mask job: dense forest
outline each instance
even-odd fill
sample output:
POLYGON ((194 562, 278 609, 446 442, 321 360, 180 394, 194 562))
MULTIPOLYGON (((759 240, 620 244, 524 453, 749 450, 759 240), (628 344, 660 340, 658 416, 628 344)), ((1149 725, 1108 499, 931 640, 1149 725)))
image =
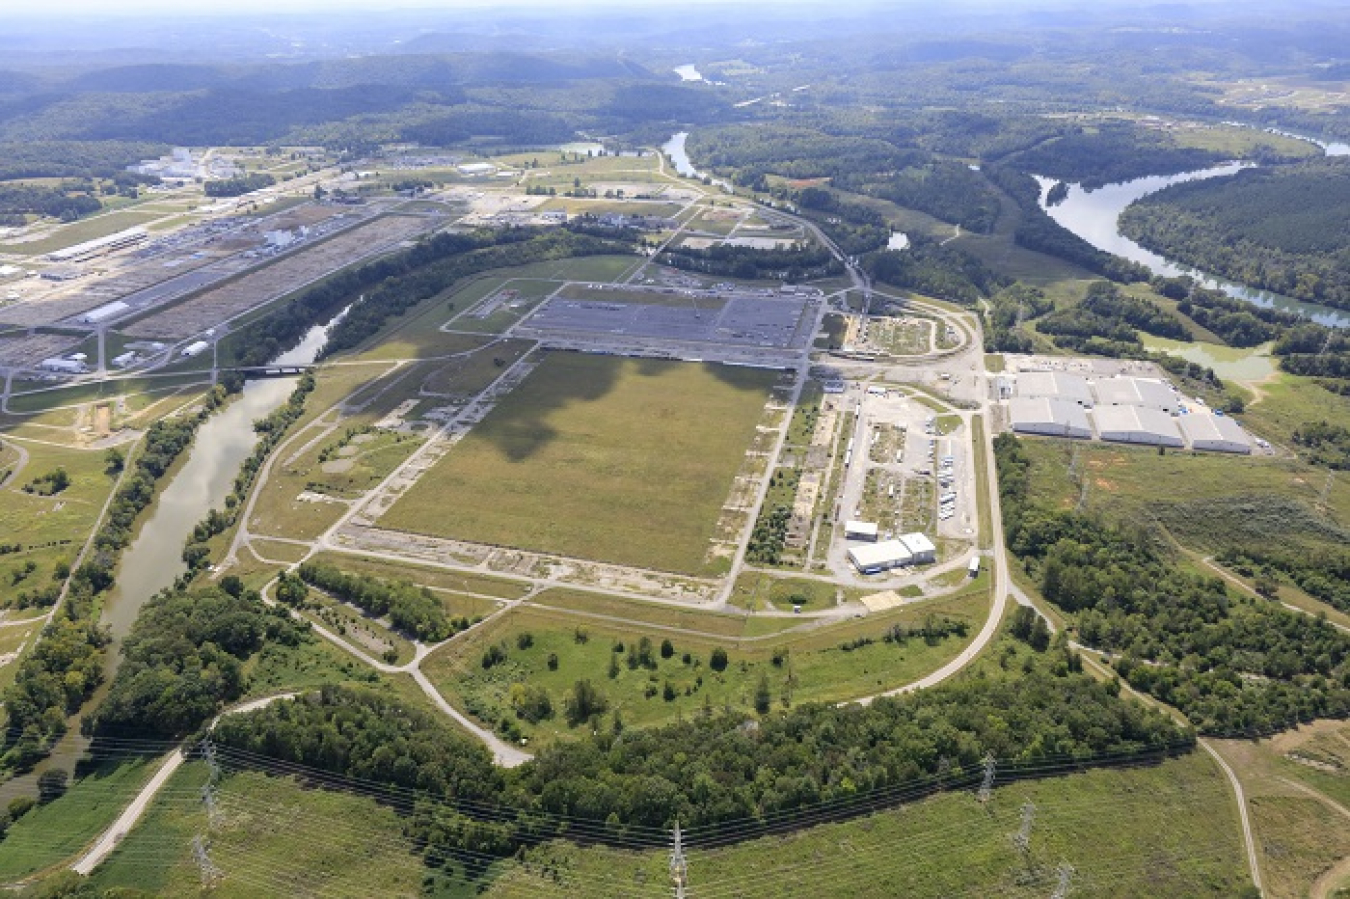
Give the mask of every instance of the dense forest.
POLYGON ((296 573, 304 582, 352 604, 377 617, 387 617, 394 628, 412 638, 432 643, 441 641, 469 626, 466 619, 451 620, 439 599, 425 587, 419 588, 408 582, 393 582, 363 574, 345 572, 335 566, 310 560, 301 565, 296 573))
POLYGON ((1035 580, 1043 596, 1069 615, 1079 640, 1088 646, 1118 655, 1112 665, 1132 686, 1177 707, 1203 732, 1217 734, 1268 734, 1317 717, 1350 717, 1350 639, 1322 619, 1285 610, 1277 605, 1232 594, 1223 578, 1190 573, 1177 564, 1155 536, 1143 530, 1044 505, 1031 496, 1029 462, 1017 438, 1005 433, 994 440, 1008 545, 1035 580))
POLYGON ((973 256, 953 248, 941 246, 940 242, 916 236, 911 238, 910 246, 901 251, 880 251, 864 258, 864 267, 870 276, 881 282, 918 293, 965 304, 973 304, 981 297, 995 292, 1007 284, 1007 279, 991 271, 973 256))
MULTIPOLYGON (((1003 158, 1002 163, 1022 171, 1063 181, 1080 183, 1088 191, 1108 184, 1153 175, 1168 175, 1207 167, 1232 160, 1234 153, 1180 146, 1174 136, 1162 131, 1143 128, 1132 122, 1109 121, 1098 123, 1091 127, 1077 127, 1070 133, 1003 158)), ((1260 162, 1288 161, 1271 147, 1258 145, 1246 155, 1260 162)))
POLYGON ((1350 309, 1350 251, 1345 244, 1345 235, 1350 232, 1350 159, 1328 158, 1297 165, 1248 169, 1231 176, 1177 184, 1147 196, 1128 207, 1119 220, 1125 235, 1156 251, 1227 278, 1308 301, 1350 309))
POLYGON ((220 587, 161 591, 143 607, 122 647, 123 660, 106 698, 84 728, 103 737, 170 738, 184 735, 210 720, 225 704, 242 696, 248 683, 243 670, 244 662, 267 643, 294 645, 311 636, 283 610, 268 609, 255 591, 245 590, 238 578, 224 578, 220 587))

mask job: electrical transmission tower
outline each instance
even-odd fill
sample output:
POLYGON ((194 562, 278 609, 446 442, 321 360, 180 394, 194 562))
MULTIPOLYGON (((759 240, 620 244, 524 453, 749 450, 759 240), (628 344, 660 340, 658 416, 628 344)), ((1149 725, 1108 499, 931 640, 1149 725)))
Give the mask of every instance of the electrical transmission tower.
POLYGON ((982 783, 977 794, 978 801, 982 804, 987 804, 992 796, 992 789, 995 781, 996 761, 991 751, 983 759, 984 773, 982 783))
POLYGON ((216 790, 220 775, 220 770, 213 743, 209 739, 204 743, 203 755, 210 772, 208 780, 202 787, 202 799, 208 813, 208 827, 212 832, 218 828, 220 821, 220 813, 216 799, 216 790))
POLYGON ((223 872, 215 866, 210 857, 207 842, 202 836, 193 837, 192 847, 194 858, 199 868, 203 889, 211 889, 215 887, 223 876, 223 872))
POLYGON ((1052 895, 1051 899, 1067 899, 1069 893, 1071 880, 1076 870, 1067 863, 1062 863, 1058 869, 1058 880, 1057 885, 1052 895))
POLYGON ((684 854, 681 830, 677 819, 673 832, 673 845, 670 862, 670 873, 674 886, 676 899, 686 899, 687 877, 688 879, 687 861, 684 854))
POLYGON ((1021 826, 1013 838, 1014 845, 1020 854, 1025 857, 1029 855, 1031 834, 1036 808, 1031 801, 1027 800, 1021 808, 1021 826))

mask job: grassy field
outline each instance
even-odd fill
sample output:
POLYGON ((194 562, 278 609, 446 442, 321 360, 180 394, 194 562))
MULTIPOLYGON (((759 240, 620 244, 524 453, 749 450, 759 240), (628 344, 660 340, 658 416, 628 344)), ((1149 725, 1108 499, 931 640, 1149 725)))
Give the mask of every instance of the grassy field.
MULTIPOLYGON (((0 544, 20 543, 26 552, 0 557, 0 571, 8 571, 15 563, 22 564, 33 551, 55 550, 55 554, 71 560, 93 526, 114 481, 105 471, 106 462, 101 451, 70 449, 25 441, 22 446, 29 452, 28 466, 14 474, 0 490, 0 544), (24 492, 22 488, 59 468, 65 470, 70 480, 70 485, 56 495, 46 496, 24 492)), ((51 568, 46 565, 29 577, 25 585, 16 587, 7 577, 0 585, 7 591, 49 579, 51 568)))
POLYGON ((1234 768, 1243 782, 1257 834, 1261 868, 1269 897, 1324 895, 1335 889, 1350 887, 1350 816, 1350 724, 1323 720, 1259 741, 1216 741, 1216 747, 1234 768))
POLYGON ((129 758, 119 753, 117 757, 93 768, 82 776, 72 778, 66 794, 31 811, 12 826, 0 846, 0 882, 11 882, 66 861, 89 845, 115 820, 127 803, 157 769, 159 755, 133 755, 129 758))
MULTIPOLYGON (((422 667, 444 695, 502 733, 540 743, 567 737, 570 731, 562 713, 565 696, 579 678, 590 678, 629 727, 659 725, 707 708, 751 710, 754 691, 762 676, 768 681, 775 707, 813 701, 840 701, 904 685, 948 662, 970 641, 989 612, 987 591, 960 598, 934 601, 831 628, 796 631, 748 644, 716 635, 733 616, 707 616, 706 630, 683 632, 660 625, 579 615, 559 609, 525 606, 507 613, 429 657, 422 667), (895 622, 918 627, 930 614, 967 622, 968 636, 943 638, 930 645, 917 636, 897 645, 881 639, 895 622), (525 684, 545 690, 556 713, 534 724, 516 716, 513 701, 525 684), (710 652, 718 646, 728 649, 729 663, 723 672, 712 669, 710 652), (503 658, 484 668, 485 654, 496 646, 503 658), (639 651, 644 637, 650 644, 649 658, 644 664, 639 651), (662 656, 663 640, 671 641, 670 656, 662 656), (868 641, 846 650, 843 644, 868 641)), ((680 625, 699 625, 697 613, 666 609, 649 613, 691 616, 680 625)), ((796 625, 798 618, 775 619, 796 625)))
POLYGON ((703 570, 708 540, 776 375, 758 370, 558 353, 549 356, 527 381, 509 395, 380 520, 383 527, 692 574, 703 570))
MULTIPOLYGON (((1155 766, 1131 770, 1099 770, 997 788, 988 807, 981 807, 969 792, 954 792, 845 823, 824 825, 721 849, 688 851, 689 895, 715 899, 777 899, 846 896, 861 899, 949 897, 1045 897, 1055 891, 1059 864, 1073 866, 1070 895, 1101 897, 1234 897, 1246 882, 1237 820, 1224 779, 1209 758, 1198 753, 1155 766), (1028 801, 1036 807, 1028 854, 1021 855, 1011 839, 1020 827, 1020 807, 1028 801)), ((530 850, 522 863, 500 877, 484 894, 492 899, 584 895, 595 899, 671 895, 666 853, 635 853, 556 842, 530 850), (558 879, 540 876, 546 864, 558 879)))
POLYGON ((779 577, 764 572, 746 571, 738 577, 730 598, 732 604, 749 610, 774 609, 786 611, 796 604, 806 609, 815 610, 836 605, 841 594, 846 600, 866 591, 841 587, 822 581, 806 578, 779 577))
POLYGON ((1087 508, 1164 524, 1177 540, 1200 549, 1214 549, 1233 542, 1266 541, 1277 535, 1288 541, 1319 543, 1338 540, 1344 522, 1350 521, 1350 485, 1334 479, 1326 491, 1327 511, 1317 509, 1327 482, 1326 472, 1293 461, 1267 458, 1178 453, 1159 456, 1153 449, 1098 445, 1070 445, 1063 442, 1031 440, 1023 442, 1032 461, 1032 490, 1041 499, 1061 508, 1073 508, 1085 494, 1087 508))
MULTIPOLYGON (((239 772, 225 776, 217 791, 220 823, 210 834, 211 860, 226 874, 210 894, 219 897, 280 897, 330 895, 419 896, 425 868, 410 843, 401 839, 400 819, 392 809, 364 796, 309 788, 295 778, 272 776, 257 772, 239 772)), ((173 776, 165 793, 95 875, 94 881, 101 890, 122 887, 158 896, 197 897, 203 892, 191 845, 192 838, 207 831, 207 819, 198 793, 207 776, 204 764, 191 762, 173 776)))
POLYGON ((1244 426, 1278 444, 1289 447, 1293 432, 1306 423, 1324 421, 1350 427, 1350 397, 1344 397, 1327 390, 1308 379, 1281 373, 1260 385, 1261 399, 1248 405, 1240 420, 1244 426))

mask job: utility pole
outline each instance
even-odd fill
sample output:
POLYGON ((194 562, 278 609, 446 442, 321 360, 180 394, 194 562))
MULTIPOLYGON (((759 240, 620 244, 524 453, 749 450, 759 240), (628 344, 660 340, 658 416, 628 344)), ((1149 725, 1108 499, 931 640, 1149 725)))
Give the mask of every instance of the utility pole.
POLYGON ((674 824, 673 837, 673 847, 670 862, 670 871, 674 886, 676 899, 686 899, 687 877, 687 861, 684 854, 681 831, 678 820, 674 824))
POLYGON ((982 804, 987 804, 992 797, 992 789, 995 781, 996 761, 993 755, 990 751, 983 760, 984 772, 982 783, 977 794, 978 801, 982 804))

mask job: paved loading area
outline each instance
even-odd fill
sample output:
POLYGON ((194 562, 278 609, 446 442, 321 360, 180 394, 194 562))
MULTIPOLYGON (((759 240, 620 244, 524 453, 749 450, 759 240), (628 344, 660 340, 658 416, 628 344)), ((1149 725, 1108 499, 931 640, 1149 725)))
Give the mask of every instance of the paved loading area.
POLYGON ((810 336, 811 324, 814 320, 814 302, 804 297, 749 297, 736 295, 729 297, 686 296, 688 302, 677 305, 572 299, 560 297, 550 298, 528 321, 525 327, 538 332, 574 336, 579 334, 702 343, 734 344, 780 348, 804 347, 810 336))

